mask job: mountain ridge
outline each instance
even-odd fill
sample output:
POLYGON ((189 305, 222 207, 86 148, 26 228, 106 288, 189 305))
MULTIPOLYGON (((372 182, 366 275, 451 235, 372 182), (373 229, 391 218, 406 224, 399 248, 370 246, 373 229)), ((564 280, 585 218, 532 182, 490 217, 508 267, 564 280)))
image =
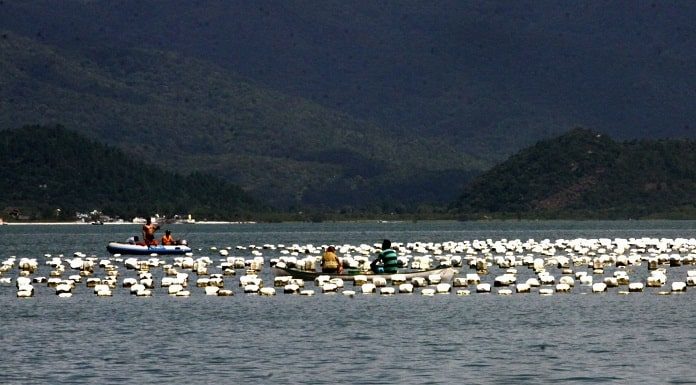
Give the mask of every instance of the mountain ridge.
POLYGON ((4 131, 0 141, 0 209, 5 215, 13 211, 33 219, 72 220, 76 212, 89 212, 96 210, 111 216, 119 216, 125 219, 159 213, 169 216, 191 214, 198 218, 221 219, 246 219, 269 211, 268 207, 239 188, 209 175, 198 173, 183 175, 156 168, 128 156, 120 150, 102 144, 62 127, 27 126, 17 129, 4 131))
POLYGON ((477 177, 466 187, 464 192, 451 207, 464 218, 503 217, 635 219, 642 218, 687 218, 696 214, 696 167, 696 141, 683 139, 615 142, 606 135, 592 130, 577 128, 556 138, 542 141, 516 154, 477 177))
MULTIPOLYGON (((76 58, 54 47, 37 44, 32 40, 7 32, 0 40, 0 61, 9 69, 0 78, 9 87, 3 87, 0 92, 9 103, 0 104, 0 126, 11 128, 18 123, 65 124, 96 139, 166 168, 213 173, 240 185, 279 206, 308 204, 303 195, 309 185, 330 197, 331 184, 357 192, 357 197, 344 196, 343 201, 323 202, 329 207, 360 207, 360 199, 379 203, 399 194, 398 186, 389 192, 389 184, 410 183, 413 177, 425 178, 428 172, 456 172, 460 177, 472 174, 484 163, 449 150, 443 151, 443 157, 430 157, 429 148, 444 150, 449 146, 446 142, 429 139, 396 137, 371 123, 357 121, 344 114, 330 111, 302 100, 259 88, 238 78, 230 80, 224 70, 170 53, 163 52, 121 51, 100 54, 101 63, 76 58), (332 150, 344 155, 326 163, 326 151, 332 150), (370 169, 371 175, 356 175, 356 171, 370 169), (385 191, 389 193, 383 198, 375 195, 385 191), (110 66, 113 60, 126 62, 110 66), (374 186, 383 191, 370 190, 374 186)), ((443 203, 443 197, 431 194, 430 198, 443 203)))

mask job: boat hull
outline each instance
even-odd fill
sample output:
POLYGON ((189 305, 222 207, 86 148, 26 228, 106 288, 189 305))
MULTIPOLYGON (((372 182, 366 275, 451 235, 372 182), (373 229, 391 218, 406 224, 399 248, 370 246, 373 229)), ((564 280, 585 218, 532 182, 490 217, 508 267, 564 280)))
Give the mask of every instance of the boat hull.
MULTIPOLYGON (((327 275, 333 278, 339 278, 345 281, 353 281, 356 275, 363 275, 368 277, 383 277, 388 278, 395 274, 390 273, 386 274, 376 274, 372 272, 357 272, 354 274, 327 274, 322 272, 312 271, 308 271, 290 268, 283 268, 275 266, 272 269, 275 276, 291 276, 297 279, 301 279, 305 281, 312 281, 322 275, 327 275)), ((404 275, 407 280, 417 277, 427 278, 430 274, 437 274, 441 275, 443 281, 450 281, 456 272, 454 268, 448 267, 419 271, 407 271, 395 273, 404 275)))
POLYGON ((107 251, 112 254, 141 255, 148 255, 152 254, 165 255, 182 255, 191 252, 191 248, 185 245, 171 245, 145 246, 129 244, 127 243, 112 242, 107 245, 107 251))

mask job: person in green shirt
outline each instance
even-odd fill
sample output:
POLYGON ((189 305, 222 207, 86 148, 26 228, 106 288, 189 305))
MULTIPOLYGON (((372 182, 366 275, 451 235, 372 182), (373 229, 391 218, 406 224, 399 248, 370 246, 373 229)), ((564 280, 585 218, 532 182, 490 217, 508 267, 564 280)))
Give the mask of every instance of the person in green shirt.
POLYGON ((385 239, 382 244, 381 251, 376 258, 371 264, 371 268, 374 273, 385 273, 392 274, 397 273, 399 265, 397 258, 398 257, 396 251, 392 249, 390 240, 385 239))

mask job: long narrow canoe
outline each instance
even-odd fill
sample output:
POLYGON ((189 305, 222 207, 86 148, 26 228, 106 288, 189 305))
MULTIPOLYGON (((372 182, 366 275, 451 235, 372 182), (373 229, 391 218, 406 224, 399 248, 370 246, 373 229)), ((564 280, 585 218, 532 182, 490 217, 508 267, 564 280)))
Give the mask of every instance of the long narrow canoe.
MULTIPOLYGON (((388 278, 395 273, 374 274, 373 272, 351 271, 345 272, 342 274, 328 274, 317 271, 309 271, 286 267, 282 267, 274 266, 272 269, 275 276, 291 276, 297 279, 301 279, 305 281, 311 281, 322 275, 328 275, 332 278, 339 278, 345 281, 353 281, 356 275, 364 275, 369 278, 375 276, 388 278)), ((396 273, 404 275, 408 279, 419 277, 427 278, 430 274, 439 274, 442 278, 443 282, 451 280, 456 270, 450 267, 440 267, 435 269, 425 270, 403 270, 396 273)))
POLYGON ((112 242, 107 245, 107 251, 112 254, 137 255, 149 255, 155 253, 159 255, 182 255, 186 253, 191 252, 191 248, 185 245, 169 245, 145 246, 116 242, 112 242))

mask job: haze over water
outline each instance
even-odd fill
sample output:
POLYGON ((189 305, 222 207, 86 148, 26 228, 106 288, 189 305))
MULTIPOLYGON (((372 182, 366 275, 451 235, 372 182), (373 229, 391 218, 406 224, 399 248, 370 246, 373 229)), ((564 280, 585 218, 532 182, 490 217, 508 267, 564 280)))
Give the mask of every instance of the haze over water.
MULTIPOLYGON (((387 297, 357 294, 353 299, 339 294, 307 297, 281 294, 271 297, 245 295, 238 286, 239 275, 225 279, 225 286, 235 291, 235 297, 209 297, 193 286, 191 298, 173 298, 157 285, 152 298, 137 298, 118 286, 110 298, 98 298, 82 283, 71 298, 59 298, 47 287, 38 285, 34 299, 16 299, 14 286, 0 286, 0 329, 3 345, 0 373, 1 383, 183 383, 403 383, 408 384, 479 383, 690 383, 696 374, 693 363, 696 341, 690 319, 696 309, 691 288, 681 295, 658 296, 656 291, 619 295, 615 289, 599 296, 577 286, 571 294, 501 296, 489 294, 422 296, 418 294, 387 297)), ((646 221, 588 222, 463 222, 194 225, 167 226, 178 237, 186 238, 195 250, 194 256, 218 257, 209 247, 232 247, 231 254, 251 258, 249 251, 234 251, 236 245, 377 243, 386 237, 396 242, 461 241, 477 239, 640 238, 693 238, 696 221, 646 221)), ((107 258, 105 247, 110 240, 122 240, 139 231, 139 226, 84 226, 0 226, 0 259, 30 257, 40 260, 40 273, 47 273, 43 253, 71 255, 76 251, 107 258)), ((671 279, 685 279, 689 266, 667 271, 671 279)), ((645 263, 629 273, 633 278, 648 275, 645 263)), ((273 284, 268 262, 261 275, 268 286, 273 284)), ((492 283, 496 271, 482 279, 492 283)), ((461 272, 473 272, 465 266, 461 272)))

